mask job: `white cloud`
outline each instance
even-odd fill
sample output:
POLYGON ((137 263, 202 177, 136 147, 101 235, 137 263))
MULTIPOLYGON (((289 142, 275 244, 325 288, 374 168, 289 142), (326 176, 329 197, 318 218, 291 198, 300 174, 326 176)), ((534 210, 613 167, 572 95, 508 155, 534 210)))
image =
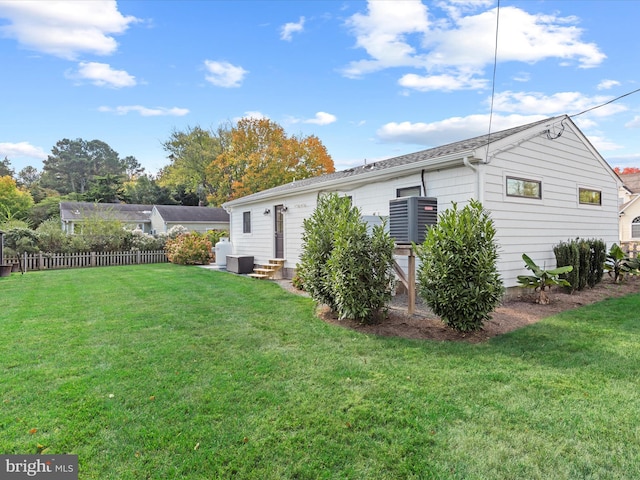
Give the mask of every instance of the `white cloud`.
POLYGON ((614 80, 605 79, 598 84, 597 87, 598 90, 605 90, 610 89, 616 86, 620 86, 622 84, 618 81, 614 80))
POLYGON ((292 35, 295 33, 301 33, 304 29, 305 17, 301 16, 298 23, 286 23, 281 29, 281 34, 280 36, 281 40, 290 41, 292 40, 292 35))
POLYGON ((139 21, 135 17, 122 15, 118 10, 116 0, 86 1, 74 1, 0 0, 0 17, 10 20, 10 24, 0 27, 0 33, 5 37, 16 39, 25 48, 67 59, 74 60, 82 53, 89 53, 99 55, 109 55, 117 50, 118 45, 112 35, 123 34, 130 24, 139 21))
POLYGON ((265 119, 269 119, 269 117, 261 112, 257 111, 246 111, 241 117, 237 117, 233 118, 233 122, 236 123, 243 119, 253 119, 258 120, 265 119))
POLYGON ((431 91, 435 90, 442 91, 450 91, 472 89, 474 90, 486 88, 488 81, 485 79, 475 78, 471 76, 446 74, 426 76, 421 76, 414 74, 406 74, 398 82, 400 86, 420 91, 431 91))
MULTIPOLYGON (((432 16, 427 6, 418 0, 395 1, 369 0, 367 12, 354 14, 347 22, 356 39, 356 45, 366 51, 368 58, 351 62, 343 71, 344 76, 355 78, 384 69, 398 67, 424 69, 426 75, 406 74, 399 80, 404 86, 421 90, 474 88, 485 89, 486 81, 479 79, 486 67, 493 64, 495 48, 496 9, 486 10, 491 2, 454 1, 430 4, 432 9, 441 8, 447 16, 438 19, 432 16)), ((566 65, 574 64, 582 68, 598 66, 606 57, 596 45, 581 40, 582 30, 576 27, 577 18, 553 15, 531 14, 517 7, 502 7, 500 11, 500 23, 498 53, 498 62, 514 61, 529 63, 555 58, 566 65)))
POLYGON ((230 88, 239 87, 244 79, 248 71, 239 66, 232 65, 232 63, 207 60, 205 60, 205 66, 208 72, 205 79, 216 86, 230 88))
POLYGON ((640 128, 640 116, 634 116, 634 117, 631 121, 627 122, 624 126, 627 128, 640 128))
POLYGON ((337 121, 337 117, 335 115, 324 112, 317 112, 314 118, 305 120, 304 119, 303 123, 310 124, 323 125, 327 125, 333 123, 337 121))
MULTIPOLYGON (((494 98, 494 110, 502 112, 530 114, 544 114, 548 116, 559 114, 575 114, 606 103, 612 97, 604 96, 589 97, 579 92, 559 92, 551 95, 547 95, 539 92, 517 92, 507 91, 496 94, 494 98)), ((609 116, 627 110, 624 105, 612 103, 593 110, 589 114, 598 117, 609 116)))
POLYGON ((114 113, 118 115, 126 115, 132 112, 137 113, 141 116, 145 117, 156 116, 183 116, 189 113, 189 109, 175 107, 171 108, 161 107, 150 108, 139 105, 133 105, 129 106, 119 106, 115 107, 101 106, 98 110, 102 112, 114 113))
POLYGON ((91 83, 97 86, 114 88, 131 87, 137 84, 136 78, 123 70, 113 70, 109 64, 94 62, 80 62, 77 71, 70 71, 66 73, 66 77, 71 79, 80 81, 87 80, 91 83))
MULTIPOLYGON (((387 123, 376 131, 377 138, 384 143, 404 143, 428 146, 438 146, 489 133, 489 114, 462 117, 454 117, 440 121, 428 123, 395 122, 387 123)), ((513 115, 505 116, 494 115, 491 121, 492 131, 498 131, 548 118, 546 115, 513 115)))
POLYGON ((28 158, 43 160, 47 158, 47 155, 42 148, 34 146, 27 142, 19 142, 17 143, 0 143, 0 158, 8 157, 10 160, 15 157, 28 158))

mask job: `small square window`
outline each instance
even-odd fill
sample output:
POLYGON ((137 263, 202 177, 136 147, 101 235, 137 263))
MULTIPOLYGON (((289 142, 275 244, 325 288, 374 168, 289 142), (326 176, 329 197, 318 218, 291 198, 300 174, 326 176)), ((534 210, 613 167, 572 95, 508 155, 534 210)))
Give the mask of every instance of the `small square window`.
POLYGON ((579 203, 587 205, 601 205, 601 191, 590 189, 583 188, 579 188, 579 203))
POLYGON ((420 196, 421 194, 421 187, 419 186, 413 186, 415 187, 398 188, 396 192, 396 197, 399 198, 405 197, 420 196))
POLYGON ((251 213, 252 212, 248 211, 247 212, 243 212, 243 233, 251 233, 251 213))
POLYGON ((522 197, 526 198, 541 199, 541 183, 540 181, 511 177, 507 177, 506 182, 506 186, 507 196, 522 197))

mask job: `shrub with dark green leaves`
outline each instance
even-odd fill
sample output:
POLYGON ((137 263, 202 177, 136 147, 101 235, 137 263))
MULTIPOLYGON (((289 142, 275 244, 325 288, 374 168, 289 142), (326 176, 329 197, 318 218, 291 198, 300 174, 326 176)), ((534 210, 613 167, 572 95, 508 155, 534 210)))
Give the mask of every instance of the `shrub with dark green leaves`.
POLYGON ((607 253, 605 244, 603 240, 589 239, 589 240, 577 238, 566 242, 561 242, 553 248, 556 259, 556 263, 558 267, 567 266, 572 266, 573 270, 569 273, 564 274, 560 277, 565 279, 571 284, 570 291, 577 290, 583 290, 586 286, 593 287, 602 280, 604 272, 604 265, 607 253))
POLYGON ((499 304, 504 293, 504 286, 497 270, 498 248, 494 239, 495 235, 494 223, 479 201, 473 200, 460 211, 456 203, 439 215, 437 224, 428 229, 424 243, 416 248, 420 264, 417 271, 418 289, 420 295, 445 324, 459 331, 472 331, 481 329, 485 321, 491 318, 490 314, 499 304))
POLYGON ((298 268, 298 275, 305 289, 317 303, 327 304, 342 319, 349 318, 364 322, 376 322, 386 315, 386 306, 390 300, 394 282, 393 265, 394 241, 385 230, 384 225, 374 227, 369 235, 366 223, 362 219, 359 209, 350 206, 350 199, 330 194, 320 198, 316 209, 311 217, 304 222, 303 250, 298 268))
POLYGON ((42 252, 53 253, 65 253, 71 251, 71 237, 64 232, 61 228, 60 217, 52 217, 42 222, 36 230, 38 241, 38 246, 42 252))
POLYGON ((202 234, 195 232, 180 234, 177 238, 168 240, 166 244, 165 248, 169 261, 176 264, 190 265, 197 264, 209 264, 212 246, 209 240, 202 234))
POLYGON ((11 228, 6 231, 4 237, 5 255, 20 255, 24 253, 30 254, 38 251, 38 238, 36 232, 29 228, 17 227, 19 228, 11 228))

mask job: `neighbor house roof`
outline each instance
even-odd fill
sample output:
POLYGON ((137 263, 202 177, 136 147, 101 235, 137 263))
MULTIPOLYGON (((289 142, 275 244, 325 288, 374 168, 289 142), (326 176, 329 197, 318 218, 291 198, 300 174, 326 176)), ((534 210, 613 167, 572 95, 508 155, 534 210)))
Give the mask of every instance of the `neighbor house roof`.
POLYGON ((127 223, 140 223, 149 222, 153 205, 129 204, 99 203, 85 202, 60 202, 60 215, 62 221, 76 221, 81 220, 90 215, 97 215, 103 218, 107 218, 112 217, 127 223))
POLYGON ((626 188, 632 193, 640 193, 640 173, 634 173, 630 174, 618 174, 623 183, 626 188))
POLYGON ((222 208, 217 208, 197 206, 160 205, 156 205, 155 208, 165 222, 184 222, 193 223, 204 222, 208 223, 215 222, 229 222, 229 214, 222 208))
POLYGON ((227 202, 223 206, 230 207, 274 196, 298 192, 317 185, 365 180, 378 174, 390 173, 396 170, 405 170, 419 164, 426 166, 443 166, 453 161, 460 162, 461 158, 477 149, 519 133, 536 126, 546 126, 569 118, 565 115, 558 117, 548 118, 516 127, 456 142, 433 148, 380 161, 333 173, 292 182, 227 202))

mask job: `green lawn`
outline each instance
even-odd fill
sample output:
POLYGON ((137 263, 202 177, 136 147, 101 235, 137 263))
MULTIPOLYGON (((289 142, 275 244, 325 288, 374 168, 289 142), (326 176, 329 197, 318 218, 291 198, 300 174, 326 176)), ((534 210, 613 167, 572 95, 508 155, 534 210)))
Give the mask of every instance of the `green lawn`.
POLYGON ((0 454, 78 454, 81 479, 285 479, 390 479, 421 478, 456 479, 640 479, 640 295, 633 295, 569 312, 481 345, 380 338, 329 325, 316 318, 311 300, 288 293, 273 284, 198 268, 164 264, 27 273, 0 279, 0 454))

